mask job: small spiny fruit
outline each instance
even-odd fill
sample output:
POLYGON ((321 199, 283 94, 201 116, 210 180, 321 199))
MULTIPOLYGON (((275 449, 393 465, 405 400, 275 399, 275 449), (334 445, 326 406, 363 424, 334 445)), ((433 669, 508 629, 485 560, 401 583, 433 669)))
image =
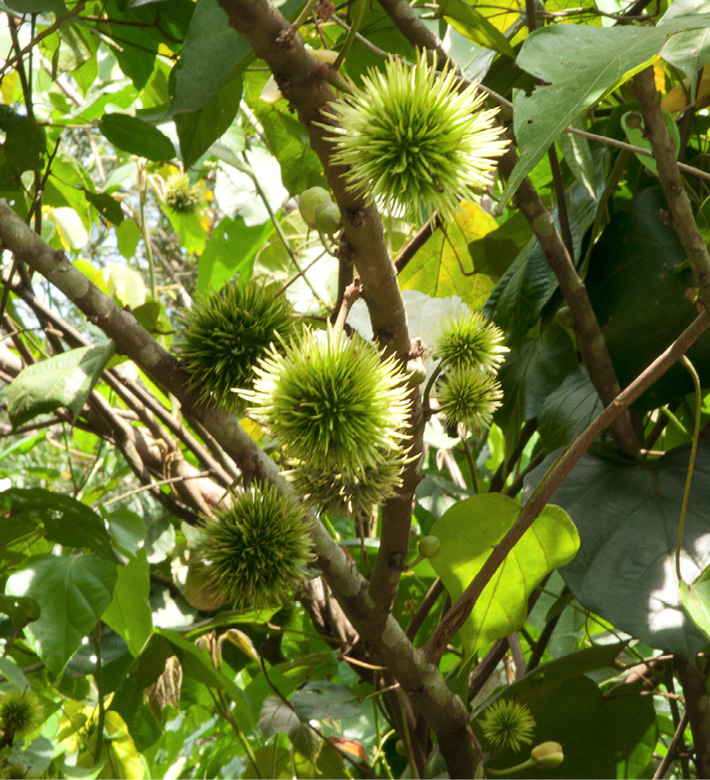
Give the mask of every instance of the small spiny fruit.
POLYGON ((166 183, 165 196, 165 202, 172 210, 179 214, 189 215, 194 213, 200 200, 200 195, 195 188, 191 187, 188 175, 183 173, 174 173, 168 179, 166 183))
POLYGON ((12 738, 23 736, 35 730, 42 722, 44 718, 44 711, 40 700, 31 690, 21 689, 11 689, 0 698, 0 730, 12 738))
POLYGON ((182 359, 182 365, 188 376, 188 388, 197 391, 202 402, 212 401, 229 409, 239 409, 240 400, 233 388, 250 388, 254 378, 254 365, 274 343, 279 350, 282 341, 291 338, 300 329, 289 302, 284 296, 276 296, 276 287, 253 281, 248 283, 236 282, 228 283, 221 291, 196 299, 191 310, 182 314, 180 331, 176 343, 176 351, 182 359))
POLYGON ((287 602, 292 588, 305 577, 305 568, 314 557, 311 551, 311 542, 304 507, 294 499, 278 492, 274 486, 266 485, 253 487, 235 496, 232 505, 215 513, 215 518, 206 519, 196 548, 205 563, 206 580, 214 592, 234 604, 237 608, 278 606, 287 602))
POLYGON ((484 735, 492 747, 509 748, 514 751, 519 751, 523 743, 532 743, 532 735, 536 725, 535 720, 528 707, 511 700, 499 700, 486 709, 484 716, 480 723, 484 735))
POLYGON ((502 388, 496 377, 492 374, 477 370, 468 370, 459 368, 446 373, 437 390, 437 398, 440 410, 445 416, 447 426, 455 429, 457 425, 462 425, 477 433, 489 424, 494 413, 501 404, 502 388))
POLYGON ((479 311, 469 311, 465 313, 459 312, 443 325, 435 345, 434 352, 445 368, 458 369, 480 370, 490 373, 497 373, 509 349, 504 343, 504 335, 501 329, 488 319, 479 311))

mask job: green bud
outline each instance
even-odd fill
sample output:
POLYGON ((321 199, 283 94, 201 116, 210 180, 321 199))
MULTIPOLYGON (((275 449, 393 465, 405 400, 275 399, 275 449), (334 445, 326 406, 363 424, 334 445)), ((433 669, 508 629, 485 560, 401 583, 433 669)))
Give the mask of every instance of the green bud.
POLYGON ((342 217, 338 207, 333 201, 328 201, 318 206, 316 210, 316 228, 322 233, 328 235, 332 235, 338 232, 342 227, 342 217))
POLYGON ((560 765, 564 759, 563 749, 560 743, 553 741, 546 741, 534 747, 531 751, 531 759, 539 769, 551 769, 560 765))
POLYGON ((302 193, 299 198, 299 209, 303 219, 309 227, 316 228, 316 212, 319 206, 331 200, 330 193, 322 187, 316 186, 310 188, 302 193))
POLYGON ((428 559, 432 559, 436 557, 440 551, 441 543, 438 537, 431 535, 422 537, 422 538, 419 542, 419 551, 421 556, 428 559))
POLYGON ((406 756, 406 748, 402 739, 398 739, 395 744, 395 751, 401 756, 406 756))

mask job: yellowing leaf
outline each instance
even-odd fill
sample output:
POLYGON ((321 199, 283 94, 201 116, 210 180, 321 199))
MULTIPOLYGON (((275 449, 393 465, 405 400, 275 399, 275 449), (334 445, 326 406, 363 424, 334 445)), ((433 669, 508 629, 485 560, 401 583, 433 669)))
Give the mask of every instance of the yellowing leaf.
MULTIPOLYGON (((682 110, 691 104, 690 84, 689 79, 685 78, 682 82, 671 89, 663 98, 661 102, 661 106, 665 111, 674 112, 682 110)), ((698 85, 697 96, 695 103, 696 108, 704 107, 710 103, 709 94, 710 96, 710 65, 706 65, 702 71, 700 80, 698 85)))

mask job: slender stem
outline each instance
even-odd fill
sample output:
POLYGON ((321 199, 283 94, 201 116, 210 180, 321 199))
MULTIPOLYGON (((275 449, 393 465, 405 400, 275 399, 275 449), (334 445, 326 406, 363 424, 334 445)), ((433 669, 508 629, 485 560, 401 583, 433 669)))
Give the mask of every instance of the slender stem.
POLYGON ((333 65, 333 70, 338 70, 344 61, 354 41, 363 17, 366 6, 366 0, 356 0, 354 7, 352 20, 344 43, 333 65))
POLYGON ((94 764, 98 763, 100 759, 103 747, 104 727, 105 720, 103 675, 101 649, 101 643, 102 625, 100 622, 94 630, 93 637, 96 659, 96 669, 94 674, 94 678, 97 686, 98 700, 98 711, 97 734, 96 746, 94 753, 94 764))
POLYGON ((690 489, 695 462, 700 431, 702 396, 699 377, 691 361, 684 355, 681 361, 692 377, 695 389, 696 399, 694 429, 690 455, 680 514, 675 556, 676 572, 679 582, 682 582, 680 563, 681 548, 685 522, 690 489))
POLYGON ((471 480, 471 486, 474 493, 479 493, 479 488, 476 468, 470 447, 465 436, 460 438, 464 452, 464 455, 469 469, 471 480))

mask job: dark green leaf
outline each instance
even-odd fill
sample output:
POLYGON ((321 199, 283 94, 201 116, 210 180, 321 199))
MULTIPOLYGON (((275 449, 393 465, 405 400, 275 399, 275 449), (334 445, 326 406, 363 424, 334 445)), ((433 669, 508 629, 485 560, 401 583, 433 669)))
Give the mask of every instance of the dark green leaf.
POLYGON ((264 736, 268 738, 277 734, 286 734, 299 752, 315 761, 319 751, 322 741, 315 733, 296 713, 293 708, 276 696, 269 696, 264 700, 259 717, 259 726, 264 736))
POLYGON ((152 616, 149 600, 150 583, 149 578, 149 565, 146 559, 145 551, 141 549, 136 556, 125 565, 118 568, 117 577, 112 600, 102 619, 122 637, 133 656, 139 656, 151 632, 152 626, 152 616))
POLYGON ((7 166, 15 174, 28 170, 38 170, 42 168, 46 146, 45 132, 32 117, 18 115, 6 106, 0 106, 0 127, 5 133, 3 148, 7 166))
POLYGON ((6 593, 10 595, 33 598, 40 606, 40 617, 25 628, 25 632, 30 638, 34 648, 53 677, 60 675, 70 657, 78 650, 85 635, 92 630, 111 601, 112 592, 116 579, 116 566, 91 553, 71 556, 41 555, 29 559, 23 569, 11 575, 7 582, 6 593))
POLYGON ((158 162, 170 160, 175 157, 175 150, 170 139, 154 126, 138 118, 125 114, 114 113, 105 115, 101 120, 99 124, 100 129, 109 142, 119 149, 158 162))
MULTIPOLYGON (((674 558, 678 524, 688 464, 689 446, 683 446, 650 463, 611 460, 588 454, 579 461, 551 500, 568 510, 579 532, 581 543, 577 557, 560 571, 571 591, 583 605, 624 631, 653 647, 691 657, 704 648, 708 640, 689 622, 682 608, 675 571, 674 558)), ((705 542, 710 531, 706 497, 710 488, 710 442, 700 440, 686 517, 681 556, 683 577, 688 582, 710 564, 710 550, 705 542)), ((535 486, 554 458, 554 453, 526 479, 525 496, 535 486)))
POLYGON ((358 716, 361 711, 359 707, 352 704, 357 698, 347 686, 326 681, 315 681, 311 680, 291 697, 290 701, 299 718, 303 721, 307 721, 311 719, 319 720, 338 719, 358 716))
POLYGON ((23 369, 11 384, 8 393, 8 413, 14 426, 19 426, 40 414, 51 412, 63 406, 72 412, 74 421, 78 417, 90 393, 113 352, 114 342, 110 341, 98 346, 77 348, 51 357, 23 369))
POLYGON ((84 189, 86 198, 99 212, 106 220, 119 226, 124 219, 124 215, 119 201, 107 193, 98 193, 84 189))
POLYGON ((603 409, 603 405, 585 370, 581 368, 579 371, 566 377, 560 386, 546 398, 538 417, 538 428, 543 445, 548 452, 567 445, 583 431, 586 427, 603 409))

